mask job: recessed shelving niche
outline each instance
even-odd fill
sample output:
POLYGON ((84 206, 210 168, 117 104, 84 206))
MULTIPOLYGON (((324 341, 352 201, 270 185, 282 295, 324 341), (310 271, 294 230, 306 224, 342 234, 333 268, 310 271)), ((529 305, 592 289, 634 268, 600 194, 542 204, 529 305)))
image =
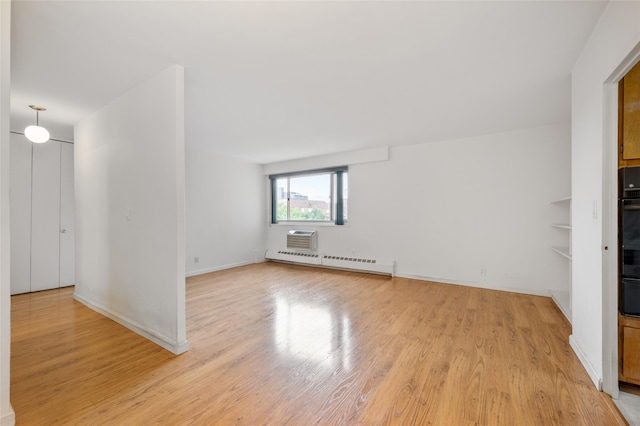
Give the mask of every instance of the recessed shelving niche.
POLYGON ((559 308, 571 323, 571 263, 572 258, 571 237, 571 196, 553 201, 555 218, 551 226, 565 235, 558 237, 558 240, 564 242, 560 245, 555 245, 550 248, 555 252, 569 261, 568 270, 567 285, 565 289, 551 291, 552 298, 559 308))

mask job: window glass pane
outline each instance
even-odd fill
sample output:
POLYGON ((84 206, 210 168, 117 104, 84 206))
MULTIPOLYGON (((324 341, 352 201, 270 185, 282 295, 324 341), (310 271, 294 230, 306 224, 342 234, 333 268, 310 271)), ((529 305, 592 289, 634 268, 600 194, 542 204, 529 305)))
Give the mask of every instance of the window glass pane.
POLYGON ((271 190, 272 224, 281 221, 320 221, 333 222, 337 225, 343 225, 347 218, 348 182, 347 167, 328 170, 320 170, 270 176, 271 182, 271 190), (341 181, 342 193, 340 204, 336 198, 338 194, 338 181, 341 181))
POLYGON ((330 174, 325 174, 294 177, 290 177, 290 220, 331 220, 331 215, 330 211, 331 207, 330 201, 331 183, 330 174))
POLYGON ((287 197, 288 187, 287 189, 288 182, 288 178, 281 178, 276 180, 276 188, 277 192, 276 196, 277 202, 277 220, 287 220, 287 197))

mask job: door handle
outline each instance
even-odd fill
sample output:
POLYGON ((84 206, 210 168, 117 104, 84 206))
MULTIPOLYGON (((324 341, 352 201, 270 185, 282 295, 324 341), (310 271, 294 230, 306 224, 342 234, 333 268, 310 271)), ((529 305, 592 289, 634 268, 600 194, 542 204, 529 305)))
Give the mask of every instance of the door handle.
POLYGON ((64 233, 63 234, 67 232, 67 230, 66 229, 62 229, 61 228, 60 233, 64 233))

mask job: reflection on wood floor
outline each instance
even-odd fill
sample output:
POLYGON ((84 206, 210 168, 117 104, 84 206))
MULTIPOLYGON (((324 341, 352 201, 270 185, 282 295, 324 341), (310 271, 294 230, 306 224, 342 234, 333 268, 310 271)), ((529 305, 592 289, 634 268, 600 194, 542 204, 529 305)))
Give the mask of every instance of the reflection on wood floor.
POLYGON ((570 325, 549 298, 420 281, 268 263, 264 263, 187 278, 187 335, 191 350, 177 357, 71 299, 73 288, 68 288, 12 297, 11 399, 19 425, 82 424, 93 425, 131 425, 154 424, 181 425, 271 424, 276 425, 345 424, 393 424, 609 425, 625 423, 607 396, 596 389, 569 346, 570 325))

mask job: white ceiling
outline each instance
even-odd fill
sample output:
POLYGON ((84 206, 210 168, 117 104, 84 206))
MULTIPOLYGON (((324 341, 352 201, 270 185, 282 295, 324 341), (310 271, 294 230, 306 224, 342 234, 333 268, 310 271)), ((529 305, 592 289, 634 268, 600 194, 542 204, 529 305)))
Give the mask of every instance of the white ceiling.
POLYGON ((12 130, 20 131, 36 119, 27 104, 41 104, 49 109, 40 115, 41 124, 51 129, 53 138, 73 139, 72 125, 173 63, 185 66, 186 138, 188 148, 204 149, 262 163, 377 146, 422 143, 556 123, 570 120, 570 71, 607 2, 596 1, 408 2, 326 1, 320 2, 104 1, 13 1, 12 6, 12 130))

